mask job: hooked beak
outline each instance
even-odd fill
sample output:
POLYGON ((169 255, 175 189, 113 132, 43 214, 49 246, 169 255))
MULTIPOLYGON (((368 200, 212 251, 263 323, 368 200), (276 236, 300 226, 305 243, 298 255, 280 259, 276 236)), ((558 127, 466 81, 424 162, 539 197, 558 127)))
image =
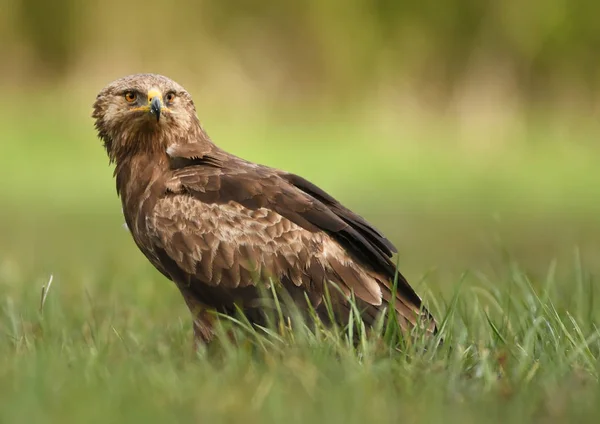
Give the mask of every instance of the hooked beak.
POLYGON ((158 122, 160 118, 162 106, 161 98, 158 95, 153 97, 152 98, 150 102, 150 107, 149 112, 155 116, 157 121, 158 122))

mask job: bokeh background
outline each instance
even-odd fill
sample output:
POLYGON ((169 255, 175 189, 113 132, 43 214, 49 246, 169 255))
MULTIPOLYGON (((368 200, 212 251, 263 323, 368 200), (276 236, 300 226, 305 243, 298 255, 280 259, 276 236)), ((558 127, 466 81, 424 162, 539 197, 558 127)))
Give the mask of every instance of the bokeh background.
POLYGON ((57 295, 82 299, 86 290, 105 290, 111 280, 117 297, 127 285, 131 298, 159 293, 178 299, 174 288, 151 270, 125 231, 108 160, 94 132, 90 112, 96 93, 107 83, 126 74, 141 72, 163 73, 185 86, 193 94, 202 123, 217 144, 243 157, 304 175, 374 223, 398 245, 403 272, 418 286, 425 276, 431 293, 452 292, 464 270, 502 274, 506 261, 514 261, 534 276, 544 275, 556 260, 558 272, 571 273, 575 260, 592 273, 599 270, 600 192, 597 166, 600 105, 600 5, 594 1, 538 0, 525 1, 425 0, 308 0, 296 2, 215 0, 158 2, 149 0, 86 2, 72 0, 3 0, 0 15, 0 143, 0 200, 0 285, 15 296, 28 284, 35 293, 51 273, 63 288, 57 295))

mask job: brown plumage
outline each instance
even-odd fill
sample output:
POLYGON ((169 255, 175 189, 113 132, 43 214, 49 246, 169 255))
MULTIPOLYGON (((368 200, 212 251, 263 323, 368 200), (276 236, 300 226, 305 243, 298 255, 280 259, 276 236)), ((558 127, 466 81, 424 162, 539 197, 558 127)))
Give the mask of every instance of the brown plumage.
POLYGON ((397 292, 392 300, 392 284, 397 272, 391 257, 396 250, 390 241, 361 217, 346 208, 328 194, 300 176, 246 161, 222 150, 213 143, 200 125, 191 96, 177 83, 160 75, 140 74, 125 77, 111 83, 98 94, 94 107, 95 126, 111 161, 115 163, 117 190, 121 198, 126 222, 138 247, 159 271, 177 284, 193 314, 195 333, 199 340, 208 341, 213 337, 211 310, 233 315, 238 306, 253 322, 262 323, 264 303, 260 301, 260 286, 267 287, 276 280, 301 310, 308 310, 307 298, 320 316, 327 317, 322 295, 327 288, 334 306, 336 319, 345 325, 349 310, 348 297, 354 293, 364 321, 370 325, 385 307, 392 305, 402 326, 408 330, 419 321, 434 333, 435 321, 421 305, 421 300, 399 272, 397 292))

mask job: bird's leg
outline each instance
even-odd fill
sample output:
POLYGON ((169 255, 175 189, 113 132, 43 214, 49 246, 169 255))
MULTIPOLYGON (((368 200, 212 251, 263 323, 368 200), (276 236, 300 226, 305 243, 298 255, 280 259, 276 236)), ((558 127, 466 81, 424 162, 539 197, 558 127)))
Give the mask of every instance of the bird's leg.
MULTIPOLYGON (((197 351, 200 346, 204 346, 213 341, 215 336, 214 327, 217 317, 213 312, 213 310, 202 306, 196 306, 194 310, 190 309, 192 312, 194 320, 193 322, 194 334, 194 351, 197 351)), ((225 335, 231 344, 235 345, 237 342, 234 330, 229 328, 225 333, 225 335)))
MULTIPOLYGON (((185 288, 179 288, 192 315, 193 321, 193 329, 194 333, 193 348, 196 353, 200 346, 204 346, 212 342, 215 337, 215 325, 218 318, 213 308, 210 307, 198 300, 196 296, 185 288)), ((230 329, 226 331, 225 335, 229 340, 230 343, 235 344, 237 343, 234 330, 230 329)))
POLYGON ((215 334, 213 329, 214 325, 214 321, 216 318, 211 312, 202 307, 191 310, 193 318, 194 340, 194 345, 196 349, 199 344, 207 344, 213 340, 215 334))
POLYGON ((205 305, 196 298, 193 293, 188 292, 185 288, 179 288, 191 313, 193 319, 194 341, 194 349, 197 349, 199 345, 205 345, 212 341, 214 337, 214 324, 216 317, 206 305, 205 305))

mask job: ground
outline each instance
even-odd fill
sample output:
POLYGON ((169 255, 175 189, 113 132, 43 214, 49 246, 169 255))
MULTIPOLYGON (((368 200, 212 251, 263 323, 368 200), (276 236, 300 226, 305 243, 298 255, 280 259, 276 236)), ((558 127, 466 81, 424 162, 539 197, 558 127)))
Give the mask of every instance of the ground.
POLYGON ((31 121, 25 111, 9 110, 0 114, 6 142, 0 164, 3 173, 0 252, 0 422, 214 422, 276 423, 443 422, 591 422, 600 412, 598 380, 600 301, 597 295, 600 245, 600 188, 596 170, 597 151, 583 134, 576 140, 551 139, 540 129, 493 152, 471 152, 443 131, 422 135, 407 132, 374 134, 352 123, 322 124, 310 128, 278 123, 204 124, 217 143, 247 158, 302 174, 372 221, 399 246, 399 265, 440 321, 444 342, 439 348, 422 341, 391 346, 366 337, 354 349, 346 334, 279 329, 261 333, 236 325, 237 345, 225 343, 194 353, 191 344, 192 333, 188 313, 176 289, 145 261, 125 230, 108 162, 86 115, 75 111, 66 119, 59 108, 49 108, 31 121), (42 309, 40 297, 51 275, 53 280, 42 309))

